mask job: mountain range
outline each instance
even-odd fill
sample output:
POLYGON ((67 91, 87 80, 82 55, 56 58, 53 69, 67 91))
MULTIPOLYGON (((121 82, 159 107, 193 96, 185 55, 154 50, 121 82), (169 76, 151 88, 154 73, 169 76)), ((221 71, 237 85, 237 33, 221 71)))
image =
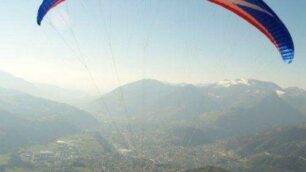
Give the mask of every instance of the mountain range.
POLYGON ((131 142, 135 147, 136 152, 144 142, 142 149, 147 149, 146 155, 153 158, 152 163, 163 159, 160 150, 168 156, 177 151, 184 153, 191 149, 203 148, 212 144, 216 149, 215 156, 221 153, 222 157, 214 157, 216 164, 210 164, 223 168, 211 167, 195 169, 190 171, 227 171, 222 169, 247 172, 255 172, 259 171, 266 172, 302 172, 305 168, 305 146, 306 140, 305 136, 306 106, 306 91, 297 87, 283 88, 272 82, 261 81, 253 79, 247 79, 225 80, 215 83, 195 85, 189 84, 172 84, 150 79, 141 80, 124 85, 100 97, 89 104, 85 111, 68 104, 73 104, 88 101, 88 95, 75 91, 71 91, 52 86, 32 83, 6 73, 0 72, 0 155, 15 152, 20 148, 38 144, 47 144, 61 137, 69 136, 91 130, 101 134, 100 141, 104 142, 110 149, 125 148, 132 148, 122 150, 134 151, 132 147, 124 146, 123 137, 130 137, 131 142), (106 120, 105 115, 110 115, 114 120, 112 125, 106 120), (218 145, 224 146, 220 152, 218 145), (155 161, 160 155, 161 159, 155 161))
POLYGON ((306 101, 306 91, 298 88, 282 88, 276 84, 271 82, 267 82, 251 79, 226 80, 215 83, 202 85, 182 84, 171 84, 154 80, 147 79, 134 82, 120 87, 103 96, 91 103, 87 109, 96 114, 99 113, 106 113, 106 105, 112 115, 137 115, 145 113, 154 113, 154 110, 165 111, 175 116, 179 116, 184 114, 193 115, 216 111, 226 110, 239 107, 251 107, 257 104, 265 97, 274 95, 283 100, 288 104, 302 111, 303 102, 297 103, 293 101, 306 101))
POLYGON ((118 88, 94 101, 87 108, 88 111, 97 116, 102 116, 108 113, 116 117, 124 119, 135 119, 130 125, 135 126, 134 122, 145 123, 145 126, 165 124, 161 128, 165 128, 169 129, 169 135, 176 136, 183 139, 174 141, 177 143, 184 144, 184 136, 196 135, 193 136, 195 144, 211 143, 219 139, 252 134, 277 127, 299 124, 306 120, 305 106, 299 101, 306 100, 306 91, 302 89, 292 88, 282 88, 275 83, 249 79, 226 80, 215 83, 202 85, 180 84, 171 84, 154 80, 147 79, 128 84, 118 88), (201 138, 200 140, 194 138, 201 138))
POLYGON ((21 92, 23 92, 34 96, 52 100, 57 102, 69 104, 73 105, 78 107, 91 100, 92 100, 92 97, 86 93, 81 91, 71 90, 52 85, 44 84, 30 82, 22 78, 13 75, 3 71, 0 71, 0 88, 2 88, 14 90, 21 92))
POLYGON ((52 140, 56 139, 56 138, 86 130, 98 125, 98 123, 94 117, 89 113, 64 103, 59 103, 49 99, 35 96, 35 93, 31 94, 19 91, 21 88, 28 92, 35 91, 34 86, 35 85, 28 82, 6 74, 6 81, 3 73, 0 73, 0 79, 1 84, 0 91, 0 154, 16 150, 18 147, 23 146, 36 144, 47 143, 52 140))

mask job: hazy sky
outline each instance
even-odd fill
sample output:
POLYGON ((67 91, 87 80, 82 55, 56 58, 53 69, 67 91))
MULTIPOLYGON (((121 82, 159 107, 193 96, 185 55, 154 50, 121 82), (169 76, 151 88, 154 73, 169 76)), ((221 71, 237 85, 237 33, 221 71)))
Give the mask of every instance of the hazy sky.
POLYGON ((42 0, 2 0, 0 8, 0 69, 34 82, 49 83, 68 88, 72 88, 95 92, 99 89, 105 91, 124 83, 144 78, 152 78, 172 82, 184 82, 195 83, 212 82, 228 78, 251 78, 274 81, 284 86, 298 86, 306 88, 306 80, 304 76, 306 72, 306 1, 300 0, 266 0, 288 27, 293 37, 296 48, 296 58, 293 64, 286 65, 273 45, 258 31, 252 26, 228 11, 204 0, 68 0, 57 8, 49 13, 41 27, 36 25, 36 12, 42 0), (84 68, 85 63, 89 71, 84 68), (95 81, 98 88, 95 88, 95 81))

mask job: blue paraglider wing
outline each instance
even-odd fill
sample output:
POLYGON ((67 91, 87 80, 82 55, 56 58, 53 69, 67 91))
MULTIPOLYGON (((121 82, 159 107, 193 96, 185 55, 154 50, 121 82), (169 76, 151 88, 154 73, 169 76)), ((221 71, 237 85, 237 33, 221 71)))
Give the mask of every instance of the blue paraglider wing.
POLYGON ((61 3, 65 1, 66 0, 44 0, 40 6, 38 11, 37 18, 37 24, 40 25, 41 25, 42 20, 43 20, 46 15, 51 9, 55 7, 61 3))
POLYGON ((261 31, 265 35, 270 39, 270 40, 276 47, 280 53, 285 63, 291 63, 294 58, 294 44, 291 36, 287 28, 271 8, 262 0, 209 0, 209 1, 217 4, 235 13, 247 21, 261 31))

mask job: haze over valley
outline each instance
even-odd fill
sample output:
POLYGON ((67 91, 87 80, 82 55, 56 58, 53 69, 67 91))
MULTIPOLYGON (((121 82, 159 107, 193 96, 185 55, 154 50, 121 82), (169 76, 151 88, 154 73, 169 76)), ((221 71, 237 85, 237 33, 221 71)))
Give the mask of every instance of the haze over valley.
POLYGON ((99 97, 92 97, 83 92, 67 90, 53 86, 32 83, 4 72, 0 72, 0 171, 86 171, 139 171, 143 169, 147 171, 180 171, 253 172, 270 172, 274 171, 289 172, 302 172, 306 167, 306 157, 305 153, 306 145, 306 91, 298 87, 283 88, 272 82, 249 79, 223 80, 217 83, 193 85, 189 84, 173 84, 151 79, 139 80, 119 87, 99 97))

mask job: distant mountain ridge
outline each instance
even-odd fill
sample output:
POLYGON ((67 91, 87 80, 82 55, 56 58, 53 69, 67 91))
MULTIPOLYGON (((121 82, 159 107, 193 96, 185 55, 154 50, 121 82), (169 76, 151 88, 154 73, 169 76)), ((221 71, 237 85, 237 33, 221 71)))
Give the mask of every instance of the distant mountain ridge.
POLYGON ((0 154, 15 150, 19 147, 33 144, 46 143, 56 138, 86 130, 98 125, 98 123, 95 118, 86 112, 66 104, 56 102, 42 98, 35 97, 18 91, 0 88, 0 154))
POLYGON ((228 132, 232 132, 231 136, 232 135, 245 135, 259 132, 264 130, 271 129, 276 127, 299 124, 302 121, 306 120, 305 116, 300 112, 288 104, 280 98, 275 94, 271 94, 271 95, 264 97, 259 103, 252 107, 246 108, 240 108, 227 112, 218 119, 217 122, 218 126, 224 128, 228 132))
POLYGON ((78 106, 92 99, 91 98, 88 94, 80 91, 69 90, 61 88, 56 86, 45 84, 32 83, 23 79, 2 71, 0 71, 0 88, 10 89, 15 90, 22 92, 27 93, 34 96, 48 99, 63 103, 65 103, 73 105, 78 106))
POLYGON ((113 115, 122 115, 127 113, 130 115, 136 115, 145 112, 152 112, 156 109, 163 109, 166 111, 171 111, 173 107, 176 108, 181 107, 181 110, 175 109, 177 113, 190 113, 187 115, 192 115, 192 113, 197 113, 201 114, 212 111, 245 106, 252 106, 260 101, 265 97, 274 94, 287 101, 287 103, 291 104, 288 99, 291 98, 295 99, 300 96, 306 99, 306 90, 300 89, 286 88, 284 89, 272 82, 268 82, 251 79, 224 80, 216 83, 202 85, 182 84, 171 84, 150 79, 146 79, 127 84, 116 89, 96 100, 89 105, 88 110, 94 113, 100 112, 105 113, 105 104, 100 102, 105 102, 113 115), (195 112, 191 112, 191 109, 199 109, 195 112))
POLYGON ((127 118, 134 119, 132 126, 136 126, 135 121, 149 125, 158 125, 162 128, 168 128, 169 137, 174 138, 173 143, 181 145, 198 145, 212 143, 217 140, 237 136, 252 134, 277 127, 299 124, 306 120, 306 114, 301 109, 305 108, 305 105, 292 102, 299 102, 301 98, 306 100, 305 91, 301 89, 298 90, 290 88, 285 89, 272 82, 268 82, 255 80, 238 79, 233 81, 227 80, 215 83, 202 85, 180 84, 171 84, 162 82, 155 80, 143 80, 131 83, 118 88, 98 99, 86 109, 95 115, 100 116, 110 113, 112 116, 126 120, 127 118), (195 135, 195 137, 185 138, 185 136, 195 135), (106 104, 108 111, 104 108, 106 104), (188 139, 193 139, 187 143, 188 139))

